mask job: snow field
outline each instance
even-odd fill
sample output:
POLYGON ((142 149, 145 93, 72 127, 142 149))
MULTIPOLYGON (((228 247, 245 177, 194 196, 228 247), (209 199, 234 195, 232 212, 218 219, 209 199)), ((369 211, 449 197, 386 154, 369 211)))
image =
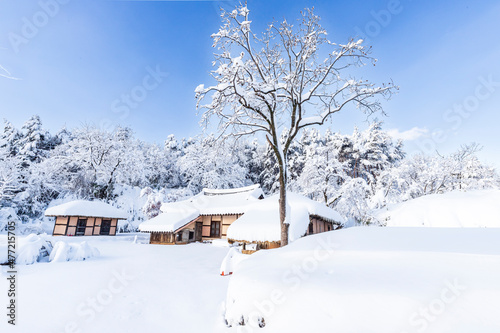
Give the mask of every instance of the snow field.
MULTIPOLYGON (((400 228, 358 227, 309 236, 298 240, 284 248, 257 252, 241 261, 235 248, 230 249, 221 241, 215 245, 198 243, 179 246, 148 245, 148 234, 120 234, 115 237, 51 237, 67 246, 85 241, 100 252, 100 256, 81 261, 71 261, 18 265, 18 325, 13 329, 3 320, 0 324, 1 332, 194 332, 335 332, 339 333, 380 332, 409 333, 420 332, 443 333, 500 332, 500 319, 497 314, 500 302, 500 229, 470 228, 400 228), (230 277, 220 277, 220 268, 234 270, 230 277)), ((6 290, 5 268, 3 265, 0 290, 6 290)), ((20 243, 28 241, 30 237, 20 237, 20 243)), ((6 244, 2 235, 0 244, 6 244)))
MULTIPOLYGON (((213 332, 226 329, 223 323, 221 306, 227 289, 228 279, 219 275, 219 266, 229 249, 200 243, 181 246, 169 246, 140 244, 147 241, 145 234, 80 238, 99 250, 101 256, 82 261, 43 263, 27 266, 18 266, 18 325, 13 329, 2 320, 0 324, 0 332, 39 332, 43 333, 76 332, 153 332, 157 331, 178 332, 213 332)), ((61 241, 76 241, 79 237, 56 237, 61 241)), ((6 279, 1 277, 0 290, 6 290, 6 279)), ((2 292, 1 303, 7 297, 2 292)))
POLYGON ((239 264, 231 277, 227 293, 225 319, 235 332, 394 332, 399 333, 426 332, 500 332, 500 319, 496 312, 500 304, 500 246, 496 240, 500 235, 500 230, 491 229, 389 228, 375 228, 353 228, 305 237, 284 248, 259 252, 239 264))

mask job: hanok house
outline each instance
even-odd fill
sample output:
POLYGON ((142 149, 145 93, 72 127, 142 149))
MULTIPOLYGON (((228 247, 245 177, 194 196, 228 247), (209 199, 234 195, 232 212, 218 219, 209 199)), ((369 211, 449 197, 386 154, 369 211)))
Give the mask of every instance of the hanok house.
POLYGON ((45 211, 45 216, 52 217, 56 217, 55 225, 53 231, 53 236, 77 236, 116 235, 118 220, 128 218, 126 213, 108 204, 96 201, 77 200, 49 208, 45 211))
POLYGON ((139 230, 150 234, 150 244, 185 244, 197 241, 210 241, 216 239, 225 239, 230 225, 246 212, 248 206, 265 198, 259 184, 246 187, 233 189, 217 190, 205 189, 199 194, 186 200, 172 203, 166 203, 161 206, 162 213, 155 217, 139 225, 139 230))
MULTIPOLYGON (((279 195, 274 195, 254 204, 248 208, 244 215, 234 222, 227 230, 227 238, 230 243, 236 243, 243 244, 243 253, 251 253, 261 249, 268 249, 280 247, 281 235, 281 230, 279 214, 279 195)), ((305 236, 338 229, 342 227, 345 222, 344 218, 336 211, 319 202, 310 199, 298 194, 287 192, 287 205, 289 206, 287 219, 289 223, 289 241, 291 242, 305 236)))

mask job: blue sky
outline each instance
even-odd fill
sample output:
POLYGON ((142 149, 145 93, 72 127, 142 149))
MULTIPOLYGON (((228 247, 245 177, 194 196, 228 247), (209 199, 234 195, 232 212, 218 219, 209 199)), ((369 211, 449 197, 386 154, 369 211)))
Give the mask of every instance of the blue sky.
MULTIPOLYGON (((220 22, 218 7, 232 7, 237 1, 161 1, 49 0, 33 1, 0 0, 0 64, 19 80, 12 80, 0 77, 0 118, 6 118, 19 127, 31 114, 39 114, 47 130, 56 131, 65 125, 70 129, 90 122, 99 126, 123 125, 132 127, 139 138, 160 144, 171 132, 179 137, 195 136, 201 131, 195 109, 194 88, 201 83, 209 84, 213 49, 210 34, 218 30, 220 22), (122 97, 134 91, 141 97, 127 105, 122 97), (157 72, 156 80, 149 77, 150 72, 157 72)), ((273 19, 295 19, 302 8, 314 6, 333 42, 345 42, 349 37, 364 36, 373 48, 373 54, 379 61, 376 67, 366 66, 362 76, 378 83, 392 79, 400 88, 399 93, 383 105, 389 117, 378 116, 392 132, 406 138, 406 150, 447 153, 472 140, 483 145, 482 159, 499 167, 500 124, 500 3, 496 1, 325 1, 277 1, 249 0, 253 30, 260 30, 273 19)), ((354 109, 336 115, 329 126, 334 130, 349 134, 355 126, 366 128, 366 117, 354 109)))

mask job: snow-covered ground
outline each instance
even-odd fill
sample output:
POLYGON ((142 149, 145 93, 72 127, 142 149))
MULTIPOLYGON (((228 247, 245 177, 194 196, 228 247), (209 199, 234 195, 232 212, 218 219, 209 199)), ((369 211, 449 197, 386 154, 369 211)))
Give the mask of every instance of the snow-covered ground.
MULTIPOLYGON (((18 266, 18 325, 14 328, 8 326, 5 319, 0 321, 0 332, 228 332, 322 332, 353 333, 376 332, 390 333, 437 332, 441 333, 500 332, 500 318, 497 314, 500 304, 500 229, 470 228, 394 228, 360 227, 307 236, 282 249, 260 251, 237 264, 233 276, 221 277, 219 271, 222 261, 228 252, 227 243, 168 246, 140 244, 147 235, 139 234, 138 243, 134 242, 135 234, 97 237, 54 237, 69 243, 86 241, 100 252, 100 256, 81 261, 42 263, 18 266), (224 323, 224 316, 234 326, 227 328, 224 323), (238 326, 243 319, 247 326, 238 326)), ((7 283, 4 274, 0 280, 1 303, 6 304, 7 283)))
POLYGON ((243 321, 247 324, 242 332, 321 332, 354 333, 367 332, 394 333, 433 332, 439 333, 500 332, 500 318, 498 314, 500 303, 500 229, 383 228, 371 227, 358 227, 305 237, 284 248, 258 252, 237 266, 231 278, 226 305, 226 320, 235 327, 243 321))
MULTIPOLYGON (((42 333, 73 332, 213 332, 224 328, 221 307, 224 300, 229 279, 219 275, 219 267, 228 251, 227 247, 204 244, 193 244, 181 246, 169 246, 142 244, 134 244, 134 235, 92 237, 53 237, 71 243, 85 241, 99 250, 101 256, 82 261, 43 263, 18 266, 18 320, 15 329, 7 324, 5 319, 0 320, 0 332, 38 332, 42 333)), ((7 284, 5 276, 6 266, 1 266, 3 274, 0 283, 2 309, 7 303, 7 284)))

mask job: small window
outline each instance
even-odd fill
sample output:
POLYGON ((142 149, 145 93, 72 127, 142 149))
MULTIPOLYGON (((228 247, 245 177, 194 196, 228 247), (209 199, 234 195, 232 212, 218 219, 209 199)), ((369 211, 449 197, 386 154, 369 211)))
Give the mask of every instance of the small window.
POLYGON ((189 231, 189 240, 193 240, 194 238, 194 233, 195 235, 194 231, 189 231))
POLYGON ((85 230, 87 222, 87 219, 78 219, 77 223, 76 236, 81 236, 85 235, 85 230))
POLYGON ((309 226, 309 234, 313 234, 314 232, 313 227, 313 223, 310 223, 309 226))

